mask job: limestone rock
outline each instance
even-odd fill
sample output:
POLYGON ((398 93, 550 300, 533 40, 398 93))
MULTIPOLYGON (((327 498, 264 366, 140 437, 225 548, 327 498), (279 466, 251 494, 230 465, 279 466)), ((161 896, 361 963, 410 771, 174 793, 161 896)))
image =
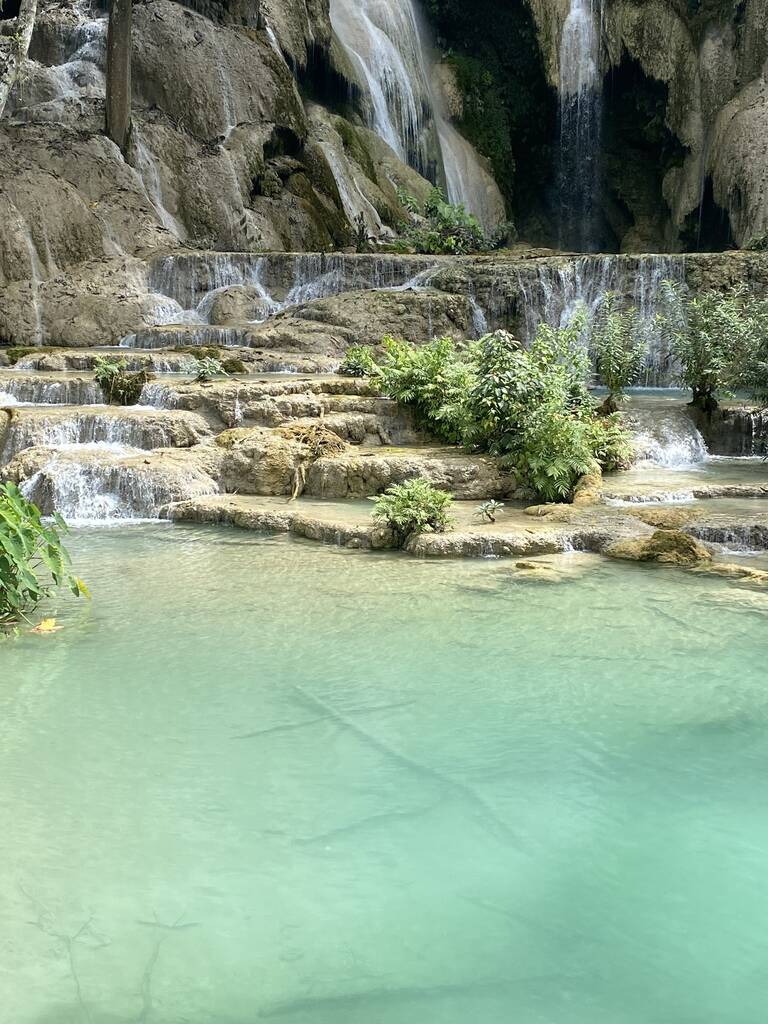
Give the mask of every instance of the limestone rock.
POLYGON ((712 561, 712 556, 710 550, 689 535, 678 530, 658 529, 648 538, 625 540, 612 544, 606 548, 605 553, 610 557, 627 560, 686 566, 691 566, 712 561))
POLYGON ((602 484, 603 482, 602 473, 597 466, 594 471, 583 475, 578 481, 574 490, 573 499, 573 504, 578 507, 599 504, 602 499, 602 484))
POLYGON ((657 529, 666 530, 679 530, 701 516, 701 510, 689 506, 679 507, 649 508, 626 508, 626 513, 657 529))

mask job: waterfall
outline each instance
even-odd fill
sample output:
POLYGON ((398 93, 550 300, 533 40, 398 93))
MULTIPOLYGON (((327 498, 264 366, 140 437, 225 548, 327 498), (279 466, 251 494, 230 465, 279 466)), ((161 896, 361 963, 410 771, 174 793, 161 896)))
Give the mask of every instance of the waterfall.
POLYGON ((88 405, 104 403, 104 397, 100 387, 92 381, 77 379, 52 380, 19 377, 19 379, 4 377, 0 382, 0 407, 4 404, 41 405, 88 405))
POLYGON ((179 239, 185 239, 186 231, 179 221, 171 214, 164 204, 159 166, 157 160, 143 138, 138 126, 134 121, 131 133, 131 143, 134 149, 136 161, 136 167, 141 179, 148 198, 165 228, 179 239))
POLYGON ((204 421, 192 413, 180 412, 149 414, 132 406, 122 410, 62 412, 58 410, 42 415, 33 409, 18 412, 11 421, 0 457, 0 465, 7 463, 20 452, 27 448, 41 447, 77 449, 85 446, 112 449, 150 450, 173 447, 189 447, 199 442, 209 434, 204 421))
POLYGON ((359 73, 370 103, 369 119, 371 127, 383 138, 402 160, 426 175, 430 168, 430 155, 433 150, 428 137, 432 129, 429 72, 413 0, 331 0, 331 22, 338 37, 359 73))
POLYGON ((350 163, 343 152, 339 152, 330 142, 321 141, 320 146, 332 171, 347 220, 354 225, 361 216, 369 236, 378 236, 382 231, 382 222, 376 209, 363 193, 356 180, 350 163))
MULTIPOLYGON (((685 280, 685 257, 655 254, 638 256, 583 256, 573 259, 549 259, 522 264, 516 271, 516 280, 519 288, 518 327, 525 341, 532 340, 538 324, 543 321, 554 327, 565 326, 580 305, 584 306, 591 320, 606 292, 612 291, 627 303, 636 306, 640 315, 640 329, 647 347, 647 354, 641 382, 644 386, 666 386, 674 381, 676 368, 657 322, 662 282, 667 279, 682 285, 685 280)), ((498 299, 492 318, 497 322, 509 315, 508 303, 499 303, 498 299)), ((589 326, 584 341, 589 345, 589 326)))
POLYGON ((139 404, 143 406, 167 410, 176 408, 178 403, 178 397, 175 391, 165 384, 158 382, 148 382, 143 388, 139 398, 139 404))
MULTIPOLYGON (((149 287, 153 291, 167 297, 169 313, 175 309, 175 319, 164 320, 163 324, 180 323, 204 325, 209 323, 212 304, 217 294, 229 287, 246 286, 255 290, 264 314, 258 322, 296 305, 353 290, 402 288, 414 286, 435 269, 437 262, 382 255, 347 256, 342 254, 305 253, 301 254, 256 254, 208 252, 167 256, 154 263, 150 270, 149 287)), ((126 338, 123 343, 125 347, 137 347, 137 342, 126 338)), ((221 344, 212 340, 200 344, 221 344)))
POLYGON ((602 79, 600 69, 600 52, 602 20, 602 0, 570 0, 570 9, 563 27, 559 58, 560 135, 559 158, 560 246, 588 252, 597 248, 596 214, 599 209, 601 116, 602 112, 602 79))
POLYGON ((50 514, 55 510, 70 522, 102 522, 110 520, 155 519, 163 505, 219 492, 218 487, 212 478, 198 468, 160 467, 124 464, 127 454, 100 450, 73 452, 64 451, 52 452, 40 469, 21 483, 20 488, 23 494, 38 505, 45 514, 50 514))
MULTIPOLYGON (((74 4, 68 10, 80 22, 57 36, 55 40, 47 39, 47 46, 54 46, 55 52, 49 55, 57 62, 51 65, 30 59, 32 70, 29 85, 23 76, 15 86, 10 105, 15 120, 73 121, 83 117, 85 100, 103 99, 105 88, 105 68, 107 21, 106 17, 94 19, 84 5, 74 4)), ((33 37, 33 53, 37 38, 33 37)))
POLYGON ((634 443, 640 462, 672 470, 685 470, 702 463, 709 457, 705 441, 686 408, 679 404, 668 402, 660 405, 628 409, 626 415, 634 434, 634 443))
POLYGON ((368 101, 368 125, 386 141, 402 161, 409 164, 430 180, 443 178, 449 202, 462 204, 490 230, 499 222, 503 204, 488 193, 496 191, 472 146, 453 128, 443 111, 442 99, 432 86, 430 48, 415 0, 331 0, 330 10, 332 26, 358 75, 359 83, 368 101))

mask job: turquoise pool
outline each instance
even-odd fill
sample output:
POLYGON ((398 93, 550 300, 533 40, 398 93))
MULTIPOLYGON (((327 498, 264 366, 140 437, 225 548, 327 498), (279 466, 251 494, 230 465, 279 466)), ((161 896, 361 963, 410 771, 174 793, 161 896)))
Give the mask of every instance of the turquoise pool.
POLYGON ((571 557, 561 584, 525 582, 503 561, 423 563, 229 531, 153 525, 77 532, 70 543, 78 569, 94 590, 91 606, 63 600, 56 612, 64 630, 0 643, 1 1018, 15 1024, 249 1024, 261 1019, 300 1024, 755 1024, 765 1016, 768 963, 768 596, 681 573, 571 557))

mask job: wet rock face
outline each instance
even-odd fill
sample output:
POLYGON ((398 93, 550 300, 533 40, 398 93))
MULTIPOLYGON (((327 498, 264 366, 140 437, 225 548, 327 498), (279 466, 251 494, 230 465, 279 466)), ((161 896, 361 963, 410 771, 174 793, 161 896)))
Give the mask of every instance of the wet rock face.
POLYGON ((148 107, 156 106, 194 137, 204 140, 214 140, 239 123, 265 123, 280 124, 302 138, 307 130, 305 114, 290 70, 262 36, 247 34, 228 26, 217 26, 207 19, 166 0, 153 0, 135 8, 135 36, 138 44, 133 67, 137 97, 148 107))
POLYGON ((715 455, 738 456, 748 456, 765 455, 768 449, 768 410, 756 408, 720 407, 710 414, 700 412, 696 414, 697 424, 706 441, 709 452, 715 455))
POLYGON ((190 448, 209 436, 210 430, 204 419, 193 413, 180 411, 150 411, 127 408, 58 408, 39 409, 23 407, 4 414, 8 422, 4 433, 0 428, 0 464, 9 461, 26 448, 62 445, 93 444, 109 444, 149 450, 168 447, 190 448))
POLYGON ((212 447, 200 446, 188 451, 163 450, 153 453, 119 454, 103 451, 71 451, 37 447, 24 450, 3 469, 3 477, 23 486, 24 491, 47 515, 56 510, 63 511, 70 519, 155 517, 161 505, 218 492, 216 451, 212 447))
MULTIPOLYGON (((665 85, 668 97, 662 105, 664 125, 681 149, 680 158, 664 169, 664 181, 655 203, 665 201, 670 212, 668 230, 673 249, 685 240, 686 219, 698 210, 704 179, 711 177, 713 201, 725 212, 736 244, 742 245, 768 231, 767 147, 768 93, 765 82, 765 62, 768 57, 768 5, 765 0, 749 0, 744 4, 681 4, 671 0, 604 0, 600 5, 603 72, 614 72, 626 58, 636 63, 650 82, 665 85)), ((560 38, 570 5, 559 0, 528 0, 536 23, 545 71, 552 86, 557 87, 560 73, 560 38)), ((632 206, 637 200, 638 179, 629 177, 627 161, 620 196, 632 206)), ((649 159, 664 160, 660 150, 649 159)), ((638 225, 639 235, 646 226, 641 219, 638 225)), ((611 95, 606 100, 609 119, 611 95)))

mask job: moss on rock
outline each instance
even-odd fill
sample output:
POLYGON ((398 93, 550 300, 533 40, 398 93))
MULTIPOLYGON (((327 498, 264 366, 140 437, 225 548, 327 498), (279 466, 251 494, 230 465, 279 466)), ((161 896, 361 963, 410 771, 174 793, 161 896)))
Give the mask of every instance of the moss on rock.
POLYGON ((683 566, 693 566, 711 562, 712 556, 709 549, 688 534, 676 529, 668 530, 658 529, 648 538, 625 540, 610 545, 605 552, 609 557, 626 560, 683 566))

